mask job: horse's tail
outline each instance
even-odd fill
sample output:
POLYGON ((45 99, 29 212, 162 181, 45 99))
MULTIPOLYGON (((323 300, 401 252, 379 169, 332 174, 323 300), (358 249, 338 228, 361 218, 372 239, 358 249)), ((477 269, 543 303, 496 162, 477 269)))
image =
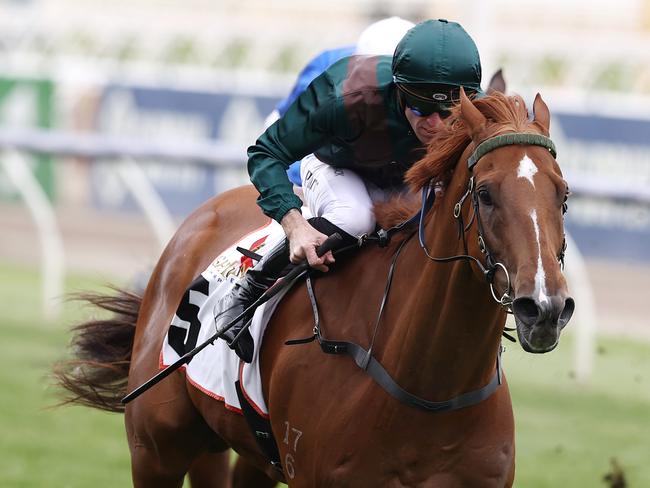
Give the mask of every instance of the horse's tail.
POLYGON ((139 295, 115 288, 112 295, 95 293, 79 294, 73 298, 87 302, 112 314, 109 318, 91 320, 72 327, 73 337, 71 343, 73 359, 58 363, 54 367, 55 381, 66 390, 62 404, 75 403, 113 412, 124 412, 124 406, 120 401, 126 393, 128 375, 135 332, 135 327, 142 299, 139 295))

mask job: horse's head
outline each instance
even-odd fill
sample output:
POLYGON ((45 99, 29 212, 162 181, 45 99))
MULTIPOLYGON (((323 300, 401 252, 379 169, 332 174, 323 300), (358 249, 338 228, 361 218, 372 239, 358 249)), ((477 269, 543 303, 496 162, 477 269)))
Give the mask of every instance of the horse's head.
POLYGON ((551 148, 552 144, 548 138, 550 117, 548 107, 538 94, 533 105, 534 119, 529 121, 523 100, 519 97, 506 97, 498 93, 472 103, 462 92, 459 118, 472 142, 467 149, 475 152, 468 157, 473 179, 473 198, 477 216, 480 250, 488 255, 488 264, 499 263, 503 264, 495 268, 494 287, 500 290, 511 290, 512 308, 520 341, 525 351, 538 353, 549 352, 557 345, 562 328, 567 324, 574 310, 574 301, 568 294, 566 282, 560 266, 565 246, 563 216, 568 189, 551 148), (482 150, 476 150, 482 142, 482 150))

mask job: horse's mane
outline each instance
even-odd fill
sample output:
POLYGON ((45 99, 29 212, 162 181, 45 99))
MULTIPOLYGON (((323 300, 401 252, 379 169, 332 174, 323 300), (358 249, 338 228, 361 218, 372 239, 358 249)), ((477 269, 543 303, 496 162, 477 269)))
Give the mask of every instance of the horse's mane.
MULTIPOLYGON (((462 153, 470 143, 470 139, 467 128, 460 114, 460 104, 453 109, 445 125, 435 135, 428 145, 426 155, 412 166, 405 174, 405 181, 411 190, 415 194, 431 181, 443 188, 447 185, 462 153)), ((517 95, 509 96, 493 91, 487 96, 473 101, 474 106, 488 119, 484 138, 508 132, 543 132, 543 128, 536 122, 529 120, 527 108, 522 98, 517 95)), ((376 204, 374 208, 377 221, 382 228, 389 228, 408 218, 418 210, 419 202, 417 198, 406 198, 402 196, 383 203, 376 204)))

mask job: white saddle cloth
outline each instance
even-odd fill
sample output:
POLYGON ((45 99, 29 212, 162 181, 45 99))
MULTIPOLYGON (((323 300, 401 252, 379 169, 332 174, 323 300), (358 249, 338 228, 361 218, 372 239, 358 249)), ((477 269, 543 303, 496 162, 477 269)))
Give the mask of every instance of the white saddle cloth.
MULTIPOLYGON (((220 298, 228 292, 253 263, 236 250, 237 246, 251 250, 261 255, 271 249, 285 236, 281 226, 271 219, 267 224, 241 239, 218 257, 211 264, 201 275, 206 280, 201 282, 200 289, 191 289, 183 299, 193 305, 184 310, 198 310, 191 320, 182 320, 178 314, 188 319, 187 313, 181 313, 181 305, 175 314, 162 348, 160 364, 161 369, 173 363, 184 354, 210 337, 216 332, 214 317, 220 312, 217 308, 220 298), (190 326, 199 327, 198 338, 190 326), (169 340, 174 329, 175 340, 169 340)), ((195 356, 184 368, 187 379, 202 392, 225 403, 226 408, 241 413, 241 408, 235 388, 235 381, 239 380, 244 393, 258 413, 268 416, 268 410, 263 397, 259 366, 259 352, 265 328, 284 291, 271 300, 258 308, 255 313, 250 329, 255 345, 253 362, 249 364, 244 362, 229 348, 224 340, 218 339, 195 356)))

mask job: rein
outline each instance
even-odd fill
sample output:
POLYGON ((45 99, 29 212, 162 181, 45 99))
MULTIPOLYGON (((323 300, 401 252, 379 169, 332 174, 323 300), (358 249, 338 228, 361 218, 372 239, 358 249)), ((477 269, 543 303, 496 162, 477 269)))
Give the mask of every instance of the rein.
POLYGON ((508 311, 513 300, 509 295, 511 287, 510 278, 506 268, 502 263, 496 262, 492 255, 487 248, 483 235, 483 228, 480 216, 478 199, 474 190, 474 178, 470 177, 468 189, 454 207, 454 216, 457 220, 459 225, 459 233, 462 237, 466 253, 447 257, 435 257, 431 255, 425 242, 424 232, 425 202, 430 198, 430 194, 435 192, 431 188, 430 184, 426 185, 422 192, 422 198, 423 206, 419 213, 419 219, 418 236, 420 245, 428 259, 435 262, 442 263, 446 263, 466 259, 475 264, 480 270, 485 277, 490 287, 493 299, 508 311), (475 218, 478 226, 478 235, 479 247, 482 253, 486 254, 486 266, 478 259, 468 253, 465 235, 466 229, 463 223, 461 210, 464 202, 471 195, 474 209, 474 215, 468 226, 469 227, 475 218), (494 289, 494 277, 498 269, 502 269, 506 276, 507 280, 507 285, 506 290, 500 299, 496 297, 494 289))

